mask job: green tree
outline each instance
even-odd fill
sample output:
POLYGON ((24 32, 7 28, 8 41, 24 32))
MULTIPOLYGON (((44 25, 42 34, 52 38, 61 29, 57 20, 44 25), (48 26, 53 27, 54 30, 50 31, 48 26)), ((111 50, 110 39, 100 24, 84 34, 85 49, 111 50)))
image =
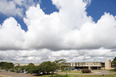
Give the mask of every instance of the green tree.
POLYGON ((16 66, 15 65, 14 70, 16 73, 20 73, 21 71, 21 67, 20 66, 16 66))
POLYGON ((57 64, 55 62, 48 61, 41 63, 39 66, 38 71, 41 73, 46 74, 50 74, 48 73, 52 72, 52 74, 58 69, 57 64))
POLYGON ((56 63, 61 63, 62 64, 66 63, 66 59, 59 59, 61 60, 57 60, 53 61, 56 63))
POLYGON ((12 63, 4 62, 0 62, 0 65, 1 69, 5 69, 7 71, 14 67, 14 64, 12 63))
POLYGON ((62 70, 63 72, 66 66, 65 63, 66 63, 66 59, 59 59, 61 60, 57 60, 53 61, 57 64, 58 69, 62 70))
POLYGON ((35 65, 33 63, 29 63, 26 67, 26 69, 24 69, 28 72, 26 73, 31 73, 32 74, 35 69, 35 65))
POLYGON ((116 66, 116 57, 115 57, 112 62, 113 65, 116 66))
POLYGON ((34 74, 39 75, 40 75, 40 71, 39 66, 35 66, 33 72, 34 74))
POLYGON ((115 67, 114 71, 116 71, 116 57, 115 57, 112 62, 113 66, 115 67))

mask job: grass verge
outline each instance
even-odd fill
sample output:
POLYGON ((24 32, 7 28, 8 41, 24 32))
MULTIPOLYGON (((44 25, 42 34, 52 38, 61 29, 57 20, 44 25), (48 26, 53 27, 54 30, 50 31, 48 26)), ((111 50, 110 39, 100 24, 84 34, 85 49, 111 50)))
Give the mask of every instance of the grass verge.
POLYGON ((68 73, 83 73, 80 71, 65 71, 61 72, 58 73, 65 73, 67 72, 68 73))
MULTIPOLYGON (((52 76, 55 77, 116 77, 116 75, 103 75, 105 76, 101 75, 64 75, 56 74, 52 76)), ((44 75, 41 77, 51 77, 51 75, 44 75)))
POLYGON ((76 76, 79 77, 116 77, 116 75, 83 75, 81 76, 76 76))
MULTIPOLYGON (((77 75, 66 75, 54 74, 53 77, 77 77, 77 75)), ((51 75, 44 75, 41 77, 51 77, 51 75)))

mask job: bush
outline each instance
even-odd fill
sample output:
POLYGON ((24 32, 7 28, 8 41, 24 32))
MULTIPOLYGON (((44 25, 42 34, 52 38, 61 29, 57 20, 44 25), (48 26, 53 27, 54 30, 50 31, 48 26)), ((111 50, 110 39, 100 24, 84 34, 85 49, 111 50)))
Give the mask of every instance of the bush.
POLYGON ((12 72, 15 72, 15 70, 13 69, 9 70, 12 72))
POLYGON ((91 73, 91 70, 87 69, 83 69, 82 72, 83 73, 91 73))
POLYGON ((16 73, 21 73, 21 71, 20 70, 16 70, 16 73))
POLYGON ((116 68, 114 70, 116 73, 116 68))

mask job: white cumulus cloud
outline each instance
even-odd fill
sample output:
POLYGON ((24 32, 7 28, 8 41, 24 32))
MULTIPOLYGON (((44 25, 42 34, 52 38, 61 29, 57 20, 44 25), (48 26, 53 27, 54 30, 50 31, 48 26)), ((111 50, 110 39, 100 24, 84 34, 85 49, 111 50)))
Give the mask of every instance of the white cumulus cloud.
MULTIPOLYGON (((59 12, 54 12, 48 15, 44 13, 39 4, 35 6, 31 6, 26 12, 26 16, 23 18, 25 23, 26 23, 28 29, 27 33, 23 31, 20 26, 17 22, 13 17, 6 19, 0 27, 0 52, 8 53, 10 55, 6 56, 2 55, 1 60, 7 60, 17 62, 17 61, 22 62, 32 62, 34 59, 34 62, 40 62, 46 60, 52 60, 64 58, 68 60, 68 62, 79 60, 77 61, 87 61, 85 60, 94 61, 102 61, 106 59, 112 59, 116 53, 114 49, 116 48, 116 40, 115 42, 116 36, 116 16, 114 16, 109 13, 104 13, 104 14, 96 23, 93 21, 91 16, 87 16, 86 7, 88 2, 83 2, 83 0, 52 0, 52 2, 59 10, 59 12), (14 57, 12 53, 16 54, 18 56, 14 57), (11 55, 9 52, 12 52, 11 55)), ((19 5, 21 5, 21 3, 19 2, 15 2, 19 5)))
POLYGON ((65 50, 53 51, 48 49, 32 50, 16 50, 18 51, 13 50, 1 51, 0 49, 0 61, 7 61, 11 62, 11 61, 15 63, 19 62, 20 63, 40 63, 44 61, 48 61, 48 60, 52 61, 60 59, 66 59, 68 63, 69 62, 81 62, 85 61, 83 62, 87 61, 92 62, 90 61, 94 62, 92 61, 97 62, 101 62, 102 60, 102 62, 107 59, 111 59, 115 57, 116 53, 116 52, 112 52, 112 51, 113 50, 109 49, 100 48, 100 49, 84 50, 65 50))
POLYGON ((24 42, 24 38, 23 40, 25 32, 22 30, 20 26, 15 19, 11 17, 12 18, 9 18, 5 20, 0 28, 0 49, 2 50, 6 49, 4 50, 9 49, 20 49, 21 48, 21 44, 24 42))
POLYGON ((1 13, 8 16, 12 15, 13 16, 18 16, 22 17, 23 15, 22 16, 23 9, 21 8, 17 8, 15 3, 13 1, 1 0, 0 1, 0 13, 1 13))
POLYGON ((37 4, 33 2, 35 1, 31 0, 0 0, 0 13, 7 16, 14 16, 23 17, 24 15, 25 9, 27 9, 31 6, 37 4))

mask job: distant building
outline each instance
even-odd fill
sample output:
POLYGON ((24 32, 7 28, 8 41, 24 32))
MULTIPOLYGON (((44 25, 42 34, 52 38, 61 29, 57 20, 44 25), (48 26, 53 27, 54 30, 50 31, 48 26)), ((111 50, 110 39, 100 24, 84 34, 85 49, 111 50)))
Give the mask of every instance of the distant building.
MULTIPOLYGON (((25 64, 15 63, 14 66, 27 66, 29 64, 25 64)), ((38 63, 33 64, 36 66, 41 65, 38 63)))
POLYGON ((19 63, 15 63, 14 66, 20 66, 20 64, 19 63))
POLYGON ((111 66, 111 61, 110 60, 106 60, 104 64, 104 62, 79 62, 67 63, 64 65, 69 66, 70 66, 77 69, 93 69, 91 70, 98 69, 104 69, 108 70, 112 69, 111 66))

